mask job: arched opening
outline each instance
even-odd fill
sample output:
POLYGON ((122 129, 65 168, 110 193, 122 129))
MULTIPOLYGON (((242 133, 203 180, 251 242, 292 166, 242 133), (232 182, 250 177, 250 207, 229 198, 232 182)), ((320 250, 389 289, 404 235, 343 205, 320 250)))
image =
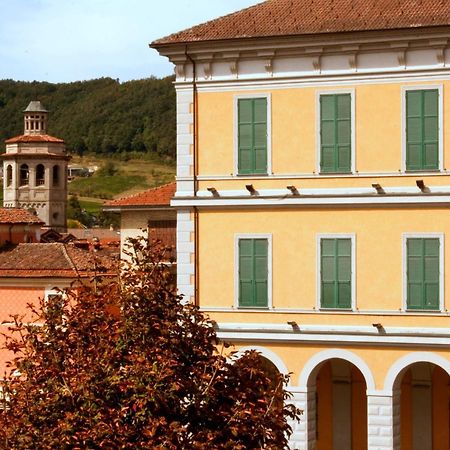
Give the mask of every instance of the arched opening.
POLYGON ((20 167, 20 177, 19 182, 20 186, 25 186, 29 184, 29 168, 27 164, 22 164, 20 167))
MULTIPOLYGON (((405 450, 421 450, 446 449, 450 448, 450 376, 444 369, 430 362, 416 362, 407 367, 398 374, 394 384, 394 390, 400 390, 400 395, 396 398, 400 405, 400 449, 405 450)), ((394 404, 394 408, 399 405, 394 404)))
POLYGON ((333 358, 321 363, 311 374, 308 383, 308 400, 307 404, 308 418, 308 449, 325 450, 339 449, 352 450, 367 450, 367 385, 363 374, 355 365, 343 359, 333 358))
POLYGON ((60 181, 60 170, 58 165, 54 165, 53 167, 52 174, 53 186, 58 186, 60 181))
POLYGON ((9 165, 7 166, 6 175, 6 186, 8 186, 8 187, 12 185, 13 170, 11 165, 9 165))
POLYGON ((40 164, 39 163, 36 167, 35 184, 36 186, 40 186, 45 184, 45 169, 44 165, 40 164))

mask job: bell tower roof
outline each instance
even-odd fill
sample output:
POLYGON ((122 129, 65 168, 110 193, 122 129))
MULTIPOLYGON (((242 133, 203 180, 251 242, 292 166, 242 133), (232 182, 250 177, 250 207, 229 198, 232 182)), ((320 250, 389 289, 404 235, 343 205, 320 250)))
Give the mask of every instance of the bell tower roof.
POLYGON ((23 112, 41 112, 48 113, 48 112, 44 107, 40 101, 31 101, 27 107, 23 112))

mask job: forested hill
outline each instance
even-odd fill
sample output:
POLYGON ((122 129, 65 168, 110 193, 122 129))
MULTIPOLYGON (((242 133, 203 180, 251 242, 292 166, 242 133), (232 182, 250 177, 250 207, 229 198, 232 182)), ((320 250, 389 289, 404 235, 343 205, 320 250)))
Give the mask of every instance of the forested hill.
POLYGON ((21 82, 10 80, 0 80, 0 151, 4 151, 4 140, 23 133, 23 117, 22 112, 31 100, 40 100, 50 113, 48 133, 64 139, 69 150, 82 154, 86 153, 109 154, 120 152, 153 152, 174 157, 176 136, 175 92, 173 86, 173 76, 161 79, 151 78, 121 83, 110 78, 104 78, 87 81, 55 84, 44 82, 21 82))

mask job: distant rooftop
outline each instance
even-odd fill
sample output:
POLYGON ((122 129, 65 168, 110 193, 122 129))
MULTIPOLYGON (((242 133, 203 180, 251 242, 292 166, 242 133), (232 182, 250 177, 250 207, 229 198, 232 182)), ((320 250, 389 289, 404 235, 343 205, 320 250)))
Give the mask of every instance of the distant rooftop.
POLYGON ((106 202, 103 206, 108 207, 137 207, 141 206, 152 207, 166 207, 170 206, 170 201, 175 194, 176 188, 176 183, 174 182, 168 184, 147 190, 134 195, 106 202))
POLYGON ((44 223, 38 216, 31 212, 27 210, 20 208, 0 208, 0 224, 37 224, 44 225, 44 223))
POLYGON ((359 31, 374 31, 398 29, 412 29, 450 25, 450 0, 268 0, 259 4, 173 34, 155 41, 150 45, 156 47, 169 44, 249 38, 286 36, 359 31))
POLYGON ((16 277, 20 278, 35 277, 68 278, 93 276, 96 273, 114 274, 117 268, 117 262, 110 258, 103 256, 99 256, 94 253, 79 249, 71 245, 66 245, 62 243, 32 243, 28 244, 19 244, 14 249, 0 253, 0 277, 16 277))
POLYGON ((48 112, 44 107, 40 101, 31 101, 27 107, 24 111, 25 112, 48 112))

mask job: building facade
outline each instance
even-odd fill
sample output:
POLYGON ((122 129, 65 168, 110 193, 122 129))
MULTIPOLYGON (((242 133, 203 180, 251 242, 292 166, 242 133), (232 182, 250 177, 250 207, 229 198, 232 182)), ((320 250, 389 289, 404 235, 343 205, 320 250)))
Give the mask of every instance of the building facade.
POLYGON ((450 297, 450 213, 450 144, 450 3, 437 0, 380 2, 340 0, 269 0, 258 5, 153 42, 152 46, 175 64, 177 100, 177 189, 172 204, 177 210, 177 272, 179 290, 217 322, 219 336, 242 350, 255 347, 283 373, 291 373, 289 388, 296 404, 305 411, 301 421, 292 425, 291 449, 384 450, 446 450, 450 448, 450 297))
POLYGON ((69 158, 66 153, 65 145, 63 140, 47 134, 48 112, 39 101, 32 101, 24 111, 24 134, 5 140, 6 152, 2 155, 3 161, 3 206, 28 209, 35 211, 37 215, 47 226, 63 232, 66 230, 67 176, 67 165, 69 158))
MULTIPOLYGON (((175 250, 167 253, 167 261, 176 257, 176 224, 177 214, 175 210, 170 206, 170 202, 176 191, 176 185, 174 182, 147 190, 130 196, 108 201, 103 205, 103 210, 107 212, 111 212, 120 214, 120 237, 121 259, 128 259, 129 245, 129 240, 138 238, 144 236, 160 241, 163 245, 172 247, 175 250)), ((173 269, 177 269, 174 265, 173 269)))

